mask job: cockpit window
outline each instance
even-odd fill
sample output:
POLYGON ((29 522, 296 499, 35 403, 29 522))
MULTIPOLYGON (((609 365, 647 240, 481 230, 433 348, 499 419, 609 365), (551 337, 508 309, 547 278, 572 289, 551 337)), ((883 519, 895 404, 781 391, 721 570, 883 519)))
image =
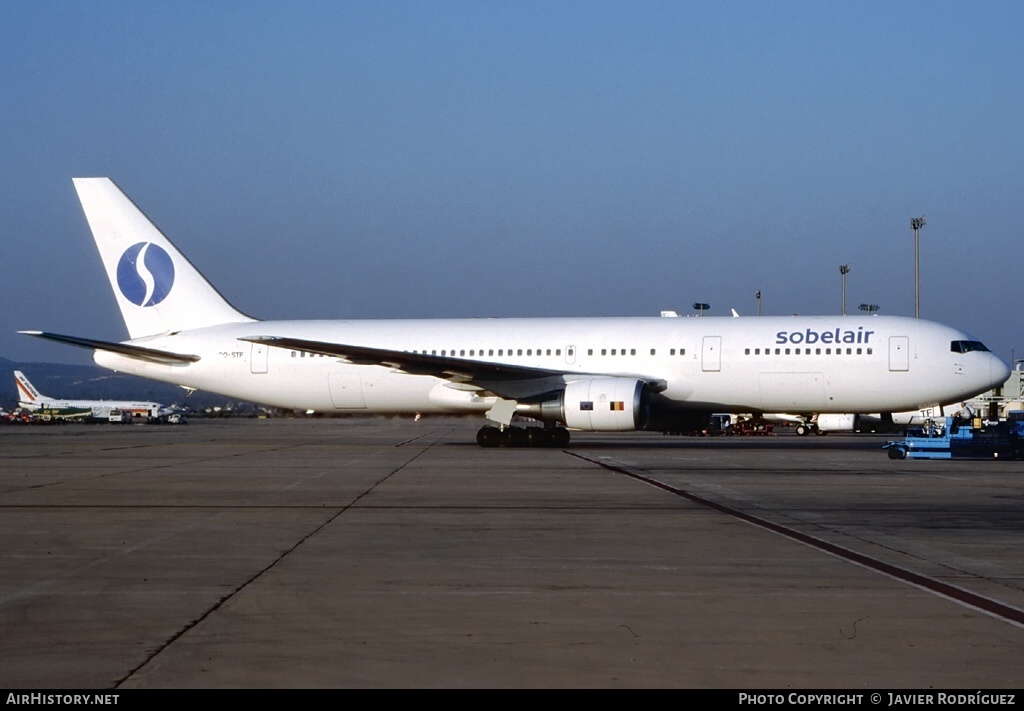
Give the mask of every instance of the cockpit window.
POLYGON ((979 341, 973 341, 959 340, 951 342, 951 351, 955 353, 965 353, 973 351, 982 351, 984 352, 989 350, 984 344, 979 341))

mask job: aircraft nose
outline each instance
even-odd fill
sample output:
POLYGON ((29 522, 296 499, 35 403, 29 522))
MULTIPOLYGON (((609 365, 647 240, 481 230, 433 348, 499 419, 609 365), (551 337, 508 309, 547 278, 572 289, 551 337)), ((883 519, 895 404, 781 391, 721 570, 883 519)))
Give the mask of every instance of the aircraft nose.
POLYGON ((1011 372, 1009 365, 1000 358, 992 354, 990 365, 990 371, 992 387, 998 387, 1004 384, 1009 379, 1011 372))

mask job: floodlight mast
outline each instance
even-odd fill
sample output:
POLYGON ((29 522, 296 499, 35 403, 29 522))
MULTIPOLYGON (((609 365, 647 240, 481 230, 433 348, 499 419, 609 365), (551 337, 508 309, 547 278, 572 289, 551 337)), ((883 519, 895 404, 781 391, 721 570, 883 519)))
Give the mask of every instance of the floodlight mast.
POLYGON ((841 312, 845 317, 846 313, 846 289, 845 285, 846 281, 846 276, 850 271, 850 264, 839 266, 842 282, 842 308, 841 312))
POLYGON ((915 288, 915 318, 920 318, 919 280, 919 234, 920 230, 925 224, 925 219, 922 215, 920 218, 911 218, 911 226, 914 232, 914 248, 915 270, 914 274, 915 288))

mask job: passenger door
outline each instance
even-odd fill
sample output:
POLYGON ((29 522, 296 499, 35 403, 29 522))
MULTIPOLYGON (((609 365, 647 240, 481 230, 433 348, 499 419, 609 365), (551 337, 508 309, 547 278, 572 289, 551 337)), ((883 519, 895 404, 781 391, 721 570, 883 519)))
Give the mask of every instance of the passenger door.
POLYGON ((896 372, 909 370, 909 338, 905 336, 891 336, 889 339, 889 370, 896 372))
POLYGON ((702 344, 702 370, 706 372, 719 372, 721 369, 721 337, 715 336, 704 336, 702 344))

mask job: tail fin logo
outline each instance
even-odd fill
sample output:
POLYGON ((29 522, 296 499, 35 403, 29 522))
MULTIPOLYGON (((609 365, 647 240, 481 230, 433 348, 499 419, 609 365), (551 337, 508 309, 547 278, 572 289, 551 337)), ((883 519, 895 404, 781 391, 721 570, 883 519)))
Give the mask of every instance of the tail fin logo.
POLYGON ((140 242, 128 248, 121 257, 117 267, 117 281, 119 289, 126 299, 139 306, 146 307, 154 306, 163 301, 170 292, 175 278, 175 271, 172 259, 164 249, 154 243, 140 242))
POLYGON ((15 371, 16 383, 17 387, 25 396, 27 402, 36 402, 43 397, 20 371, 15 371))

